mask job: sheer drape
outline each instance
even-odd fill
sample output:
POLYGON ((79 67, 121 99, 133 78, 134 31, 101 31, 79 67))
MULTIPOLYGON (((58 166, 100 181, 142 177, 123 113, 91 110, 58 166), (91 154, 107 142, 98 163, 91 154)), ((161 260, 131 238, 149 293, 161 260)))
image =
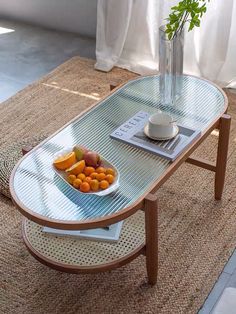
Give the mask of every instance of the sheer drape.
MULTIPOLYGON (((158 29, 164 22, 169 13, 170 7, 178 2, 177 0, 171 0, 167 1, 163 0, 98 0, 97 41, 96 50, 97 62, 95 66, 98 70, 109 71, 114 65, 142 74, 156 73, 158 70, 158 29)), ((225 1, 219 0, 212 0, 208 5, 208 11, 202 19, 201 27, 189 33, 186 33, 185 40, 184 72, 204 77, 209 79, 231 87, 236 87, 236 1, 230 0, 225 1)))

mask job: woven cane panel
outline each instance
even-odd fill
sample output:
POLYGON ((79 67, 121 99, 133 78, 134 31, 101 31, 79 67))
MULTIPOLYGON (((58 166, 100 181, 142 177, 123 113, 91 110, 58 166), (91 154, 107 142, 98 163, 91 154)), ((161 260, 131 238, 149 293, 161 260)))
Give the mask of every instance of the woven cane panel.
POLYGON ((87 240, 70 237, 60 237, 43 233, 41 226, 31 221, 26 220, 25 225, 25 232, 30 245, 39 253, 46 258, 56 262, 66 264, 64 265, 85 266, 93 266, 110 263, 117 259, 122 258, 144 243, 145 239, 144 213, 141 211, 138 212, 125 220, 122 229, 120 238, 117 243, 87 240))
POLYGON ((33 147, 37 145, 43 140, 47 137, 44 135, 38 135, 15 143, 0 151, 0 193, 4 194, 7 197, 11 198, 10 192, 9 189, 9 181, 11 173, 15 165, 20 159, 22 156, 22 147, 24 146, 28 146, 33 147))

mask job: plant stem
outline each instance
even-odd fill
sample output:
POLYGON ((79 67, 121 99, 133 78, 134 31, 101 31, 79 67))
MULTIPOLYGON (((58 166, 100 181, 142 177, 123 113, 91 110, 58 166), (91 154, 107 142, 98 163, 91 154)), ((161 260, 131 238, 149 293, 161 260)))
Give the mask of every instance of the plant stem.
POLYGON ((173 38, 177 36, 179 32, 180 33, 181 33, 186 22, 189 15, 189 12, 186 11, 184 14, 183 19, 182 17, 181 22, 179 26, 175 32, 173 36, 173 38))
POLYGON ((185 16, 180 28, 179 33, 181 33, 186 22, 188 18, 189 14, 189 12, 185 12, 185 16))

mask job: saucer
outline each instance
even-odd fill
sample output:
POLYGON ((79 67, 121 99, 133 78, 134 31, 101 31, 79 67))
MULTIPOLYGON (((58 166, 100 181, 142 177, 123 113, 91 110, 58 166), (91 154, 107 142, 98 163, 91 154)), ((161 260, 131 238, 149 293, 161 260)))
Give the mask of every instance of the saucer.
POLYGON ((149 138, 155 140, 169 140, 173 138, 179 133, 179 129, 177 125, 174 125, 173 128, 173 134, 171 136, 165 137, 154 137, 149 135, 148 124, 146 124, 146 126, 144 128, 144 134, 149 138))

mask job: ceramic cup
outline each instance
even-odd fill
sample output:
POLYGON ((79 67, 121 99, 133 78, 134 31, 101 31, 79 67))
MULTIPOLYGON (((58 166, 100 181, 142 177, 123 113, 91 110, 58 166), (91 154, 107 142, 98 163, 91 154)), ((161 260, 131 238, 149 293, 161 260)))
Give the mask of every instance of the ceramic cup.
POLYGON ((150 136, 152 137, 161 138, 165 138, 173 136, 175 125, 174 121, 173 123, 173 118, 169 115, 165 113, 161 112, 160 114, 159 112, 150 116, 148 122, 148 131, 150 136))

